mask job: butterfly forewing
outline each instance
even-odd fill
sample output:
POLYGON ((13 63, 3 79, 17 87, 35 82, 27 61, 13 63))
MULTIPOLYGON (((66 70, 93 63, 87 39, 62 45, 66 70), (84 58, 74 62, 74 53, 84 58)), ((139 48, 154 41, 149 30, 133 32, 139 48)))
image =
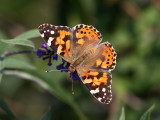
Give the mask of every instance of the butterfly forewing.
POLYGON ((57 51, 57 54, 64 58, 67 62, 71 62, 71 58, 72 60, 70 53, 71 55, 71 38, 72 40, 71 33, 71 29, 69 27, 65 26, 56 26, 48 24, 43 24, 39 26, 39 31, 41 36, 46 42, 48 46, 52 48, 56 53, 57 51))
POLYGON ((90 25, 79 24, 72 28, 73 34, 73 40, 72 45, 73 43, 72 47, 73 45, 73 52, 72 54, 74 58, 78 58, 83 55, 85 51, 90 49, 94 47, 96 47, 96 45, 98 45, 101 41, 101 33, 96 29, 92 26, 90 25))

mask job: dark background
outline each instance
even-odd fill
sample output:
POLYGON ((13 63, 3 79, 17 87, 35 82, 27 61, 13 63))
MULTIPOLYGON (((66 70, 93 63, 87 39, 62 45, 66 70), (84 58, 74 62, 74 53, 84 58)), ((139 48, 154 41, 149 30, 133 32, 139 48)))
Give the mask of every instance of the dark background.
MULTIPOLYGON (((72 84, 67 73, 56 72, 48 73, 53 81, 57 81, 59 85, 63 87, 70 95, 78 107, 77 112, 63 99, 59 98, 59 97, 35 82, 20 78, 14 75, 4 75, 0 87, 0 96, 4 98, 4 99, 20 120, 39 120, 48 109, 49 106, 52 106, 52 119, 56 120, 61 119, 69 119, 108 120, 114 120, 119 119, 121 109, 124 105, 125 110, 126 120, 137 120, 154 102, 156 106, 151 116, 151 120, 160 120, 160 41, 160 0, 89 0, 13 0, 0 0, 0 39, 11 39, 29 30, 38 28, 38 26, 44 23, 49 23, 55 25, 64 25, 72 27, 78 24, 83 24, 92 25, 100 31, 103 37, 103 42, 108 41, 113 45, 117 53, 117 65, 114 71, 112 71, 112 87, 113 99, 109 105, 104 105, 96 101, 82 83, 78 82, 74 82, 74 87, 75 95, 71 96, 71 88, 72 84)), ((45 71, 47 64, 40 59, 39 60, 36 55, 27 56, 27 58, 37 69, 37 71, 45 71)), ((42 41, 40 37, 33 40, 34 44, 38 50, 42 41)), ((56 69, 54 64, 50 69, 56 69)), ((60 94, 59 91, 55 91, 55 93, 60 94)))

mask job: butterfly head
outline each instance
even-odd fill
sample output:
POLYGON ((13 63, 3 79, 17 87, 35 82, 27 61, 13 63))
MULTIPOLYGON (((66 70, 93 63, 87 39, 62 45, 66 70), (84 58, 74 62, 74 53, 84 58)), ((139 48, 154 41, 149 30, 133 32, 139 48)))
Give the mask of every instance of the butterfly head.
POLYGON ((75 68, 71 63, 68 69, 70 73, 71 72, 74 72, 75 70, 75 68))

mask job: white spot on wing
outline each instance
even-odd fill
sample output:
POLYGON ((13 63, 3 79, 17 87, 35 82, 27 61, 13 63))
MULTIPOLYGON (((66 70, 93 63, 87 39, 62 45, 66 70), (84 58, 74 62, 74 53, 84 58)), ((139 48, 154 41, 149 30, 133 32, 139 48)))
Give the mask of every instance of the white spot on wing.
POLYGON ((43 33, 41 34, 40 34, 43 39, 44 37, 44 33, 43 33))
POLYGON ((49 37, 47 44, 49 46, 51 46, 51 41, 52 43, 53 39, 52 37, 49 37))
POLYGON ((56 32, 52 31, 49 33, 53 34, 56 32))
POLYGON ((90 90, 90 93, 93 94, 94 94, 94 90, 90 90))
POLYGON ((73 27, 73 30, 77 29, 75 28, 77 27, 73 27))
POLYGON ((99 88, 94 89, 96 90, 90 90, 91 95, 92 94, 95 94, 99 92, 99 88))
POLYGON ((106 90, 106 88, 102 88, 102 92, 105 92, 106 90))
POLYGON ((98 100, 101 101, 103 99, 99 97, 98 100))

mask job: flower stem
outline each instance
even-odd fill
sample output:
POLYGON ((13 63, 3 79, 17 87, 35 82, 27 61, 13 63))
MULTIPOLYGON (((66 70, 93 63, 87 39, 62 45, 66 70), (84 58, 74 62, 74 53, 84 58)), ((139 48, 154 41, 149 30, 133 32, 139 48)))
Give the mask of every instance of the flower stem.
POLYGON ((0 57, 2 60, 5 56, 6 57, 17 54, 30 53, 34 53, 38 51, 34 49, 32 50, 26 50, 22 51, 8 52, 4 52, 0 57))

